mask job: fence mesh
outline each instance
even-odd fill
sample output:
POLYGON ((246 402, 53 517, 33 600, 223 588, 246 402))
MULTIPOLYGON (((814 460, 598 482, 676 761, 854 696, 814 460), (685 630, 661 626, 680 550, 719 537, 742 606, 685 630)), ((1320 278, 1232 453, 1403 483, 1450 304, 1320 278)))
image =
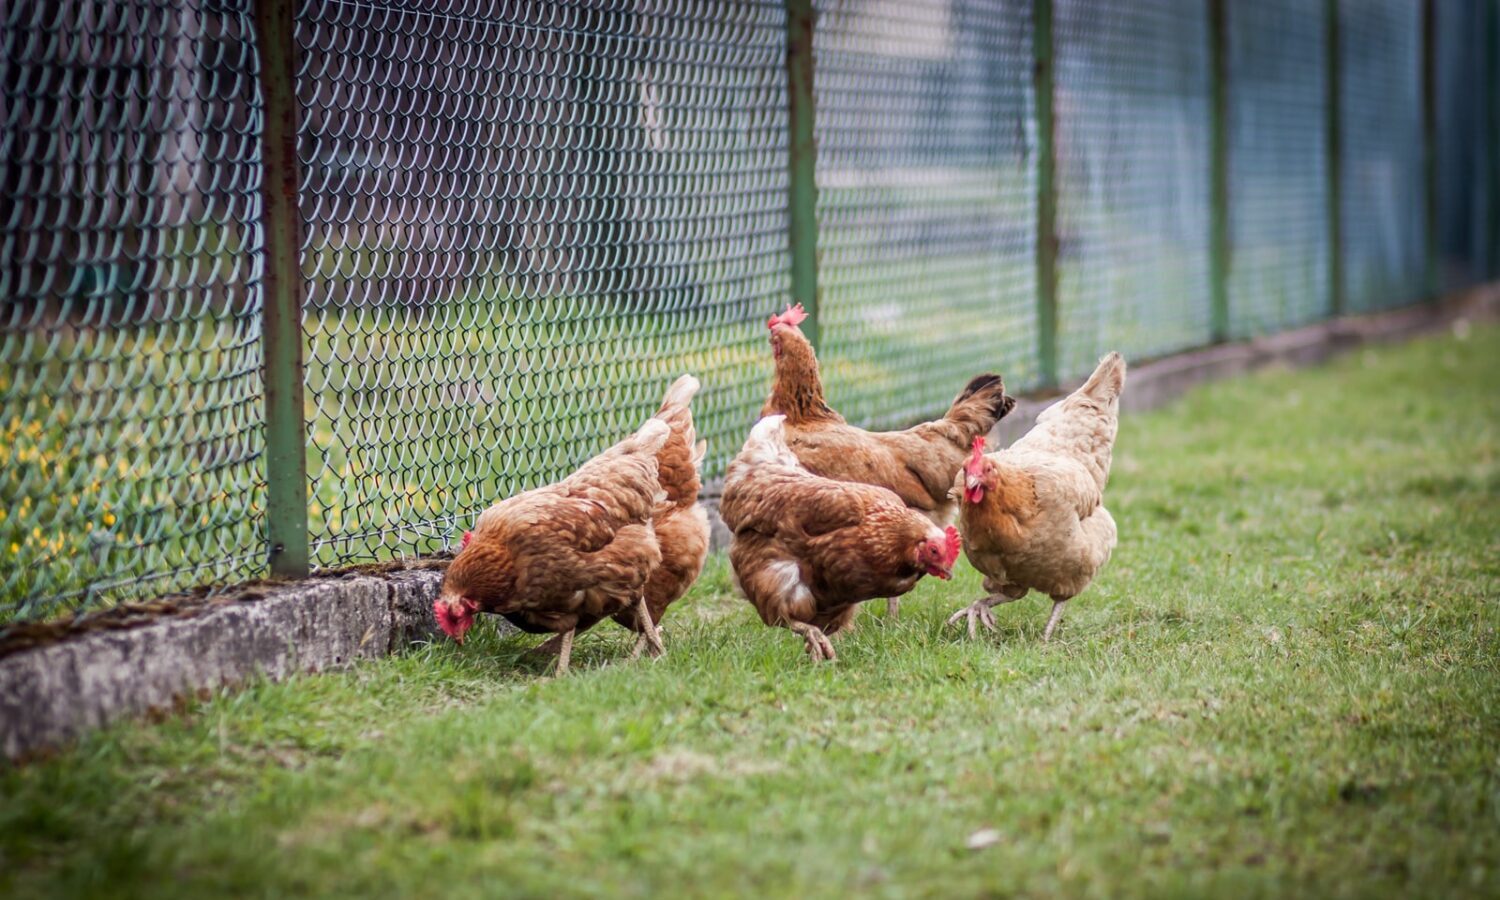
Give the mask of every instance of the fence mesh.
POLYGON ((691 370, 706 385, 695 410, 716 471, 731 457, 765 393, 764 320, 786 294, 785 19, 780 3, 542 4, 471 0, 453 5, 307 1, 298 16, 306 236, 310 509, 316 562, 324 564, 438 549, 478 511, 502 496, 555 479, 633 428, 654 408, 672 377, 691 370))
POLYGON ((1329 265, 1327 17, 1324 0, 1264 0, 1254 3, 1227 3, 1228 99, 1230 226, 1231 254, 1229 286, 1230 331, 1235 337, 1261 334, 1311 322, 1330 313, 1329 265))
POLYGON ((1064 377, 1088 372, 1103 353, 1116 348, 1134 359, 1209 342, 1210 126, 1207 5, 1197 0, 1142 0, 1126 4, 1105 0, 1056 0, 1054 29, 1058 231, 1059 373, 1064 377))
POLYGON ((820 322, 825 340, 821 356, 830 399, 850 421, 896 427, 945 405, 972 376, 988 369, 1002 370, 1012 388, 1036 382, 1034 133, 1032 127, 1030 0, 975 2, 880 0, 862 2, 821 2, 816 33, 820 322))
MULTIPOLYGON (((693 371, 705 384, 696 409, 713 479, 733 454, 762 400, 772 368, 762 324, 789 294, 787 12, 782 0, 535 3, 518 0, 300 0, 291 34, 274 35, 296 58, 310 541, 317 566, 434 551, 494 499, 555 478, 637 425, 676 374, 693 371)), ((0 485, 0 620, 32 618, 134 595, 263 574, 266 567, 261 273, 265 267, 261 152, 264 100, 250 0, 17 0, 0 6, 0 485)), ((1039 157, 1051 145, 1056 161, 1059 374, 1076 377, 1110 348, 1137 360, 1210 341, 1211 37, 1204 0, 1053 0, 1055 131, 1038 132, 1034 0, 814 0, 821 353, 832 399, 853 421, 893 427, 939 412, 967 377, 997 367, 1018 390, 1041 383, 1037 296, 1039 157)), ((1326 8, 1322 0, 1226 3, 1231 333, 1246 336, 1327 316, 1331 261, 1342 259, 1351 311, 1419 300, 1428 282, 1422 8, 1410 0, 1338 0, 1340 159, 1328 147, 1326 8), (1341 247, 1328 246, 1330 178, 1341 171, 1341 247)), ((1498 265, 1500 10, 1482 0, 1444 0, 1436 10, 1438 271, 1443 285, 1469 284, 1498 265)))
POLYGON ((1427 251, 1421 84, 1422 4, 1403 0, 1339 0, 1342 75, 1340 81, 1342 170, 1341 205, 1345 307, 1353 312, 1389 307, 1421 297, 1425 288, 1427 251))
POLYGON ((1447 0, 1436 5, 1436 81, 1439 286, 1449 290, 1479 282, 1495 269, 1494 204, 1494 168, 1487 163, 1494 158, 1494 114, 1497 88, 1492 78, 1500 72, 1487 71, 1485 49, 1492 37, 1494 4, 1478 0, 1447 0))
POLYGON ((259 570, 263 564, 259 351, 259 102, 247 3, 189 4, 130 2, 52 4, 23 0, 5 6, 0 65, 0 399, 0 555, 0 617, 29 616, 143 589, 161 591, 259 570))

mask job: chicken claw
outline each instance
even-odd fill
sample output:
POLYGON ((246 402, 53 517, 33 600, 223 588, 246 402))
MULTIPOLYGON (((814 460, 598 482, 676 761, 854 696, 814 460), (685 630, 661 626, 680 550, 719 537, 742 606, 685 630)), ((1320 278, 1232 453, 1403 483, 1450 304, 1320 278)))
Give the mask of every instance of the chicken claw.
POLYGON ((961 618, 967 618, 967 627, 970 639, 977 638, 976 621, 992 632, 997 630, 993 614, 985 599, 980 599, 954 613, 946 622, 951 626, 961 618))
POLYGON ((792 622, 787 627, 792 631, 803 636, 806 642, 808 655, 815 661, 835 661, 837 657, 831 642, 822 630, 808 623, 792 622))
MULTIPOLYGON (((631 653, 629 659, 633 661, 639 658, 649 645, 649 638, 643 633, 638 636, 631 653)), ((659 636, 664 634, 664 629, 658 626, 657 631, 659 636)), ((652 653, 654 657, 662 654, 657 653, 652 653)))
POLYGON ((947 620, 947 624, 952 625, 963 617, 967 617, 968 632, 970 639, 977 638, 976 621, 990 631, 995 633, 998 629, 991 607, 1005 603, 1012 602, 1015 598, 997 594, 976 600, 973 604, 958 611, 947 620))
MULTIPOLYGON (((637 603, 637 621, 642 627, 642 637, 645 642, 645 649, 651 657, 658 657, 664 655, 665 649, 658 628, 650 616, 645 596, 643 594, 637 603)), ((642 647, 638 640, 636 652, 632 653, 632 658, 636 657, 642 647)))

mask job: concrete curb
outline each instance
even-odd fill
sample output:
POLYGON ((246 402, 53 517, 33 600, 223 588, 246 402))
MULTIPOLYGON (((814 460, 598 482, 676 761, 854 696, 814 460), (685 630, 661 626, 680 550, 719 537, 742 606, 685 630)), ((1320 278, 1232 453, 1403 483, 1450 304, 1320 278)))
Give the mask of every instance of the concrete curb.
POLYGON ((274 679, 346 665, 357 659, 379 658, 437 632, 431 608, 442 572, 425 570, 396 573, 385 578, 362 575, 308 581, 266 589, 258 601, 209 605, 194 615, 168 618, 128 630, 96 630, 0 659, 0 751, 13 760, 58 745, 122 717, 172 709, 181 699, 262 675, 274 679))
MULTIPOLYGON (((257 588, 251 599, 235 603, 233 592, 186 613, 119 630, 84 630, 58 641, 0 656, 0 752, 12 760, 42 752, 123 717, 173 709, 180 700, 260 675, 274 679, 349 665, 354 660, 381 657, 439 633, 431 610, 442 574, 435 568, 395 569, 380 573, 364 572, 257 588)), ((1401 340, 1451 327, 1460 319, 1487 320, 1500 315, 1500 289, 1488 286, 1441 302, 1382 314, 1328 322, 1248 342, 1210 347, 1132 367, 1124 409, 1135 412, 1161 406, 1194 385, 1272 365, 1307 366, 1363 344, 1401 340)), ((1022 400, 993 437, 1005 445, 1030 428, 1037 415, 1057 396, 1022 400)), ((703 491, 718 549, 728 544, 728 535, 716 513, 719 484, 708 484, 703 491)))

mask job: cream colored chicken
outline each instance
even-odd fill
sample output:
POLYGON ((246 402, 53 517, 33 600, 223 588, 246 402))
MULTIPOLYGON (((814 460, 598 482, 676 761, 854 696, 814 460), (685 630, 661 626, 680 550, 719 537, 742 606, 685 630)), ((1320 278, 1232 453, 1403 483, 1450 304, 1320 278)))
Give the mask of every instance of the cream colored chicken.
POLYGON ((950 623, 966 618, 971 637, 976 633, 976 622, 994 631, 993 606, 1020 599, 1033 589, 1049 595, 1054 605, 1042 639, 1050 641, 1068 601, 1083 591, 1107 562, 1117 541, 1116 524, 1103 503, 1117 429, 1119 397, 1124 385, 1127 364, 1117 352, 1105 357, 1082 388, 1042 412, 1034 428, 1009 448, 986 455, 984 437, 975 438, 971 458, 958 473, 953 490, 960 502, 960 524, 967 558, 985 576, 984 587, 989 594, 951 616, 950 623))

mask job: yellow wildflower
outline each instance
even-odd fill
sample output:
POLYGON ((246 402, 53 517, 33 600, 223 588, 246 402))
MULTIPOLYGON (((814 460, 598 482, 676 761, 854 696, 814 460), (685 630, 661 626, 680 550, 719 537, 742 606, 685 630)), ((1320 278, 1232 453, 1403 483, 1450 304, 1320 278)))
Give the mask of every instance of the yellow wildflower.
POLYGON ((112 513, 106 512, 103 517, 103 521, 106 526, 113 526, 117 520, 115 515, 112 513))

